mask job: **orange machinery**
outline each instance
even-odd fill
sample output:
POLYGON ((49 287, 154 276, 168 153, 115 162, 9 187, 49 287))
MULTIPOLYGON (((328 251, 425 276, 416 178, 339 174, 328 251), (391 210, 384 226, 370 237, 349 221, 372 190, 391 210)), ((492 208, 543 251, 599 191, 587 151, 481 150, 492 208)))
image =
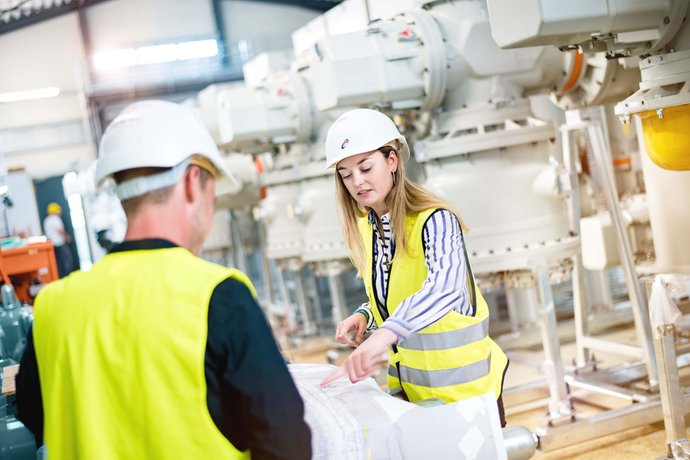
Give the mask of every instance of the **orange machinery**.
POLYGON ((13 285, 18 299, 24 303, 32 303, 33 299, 29 289, 32 284, 46 284, 59 278, 53 243, 48 241, 44 242, 27 244, 26 246, 4 250, 0 250, 0 275, 4 283, 13 285))

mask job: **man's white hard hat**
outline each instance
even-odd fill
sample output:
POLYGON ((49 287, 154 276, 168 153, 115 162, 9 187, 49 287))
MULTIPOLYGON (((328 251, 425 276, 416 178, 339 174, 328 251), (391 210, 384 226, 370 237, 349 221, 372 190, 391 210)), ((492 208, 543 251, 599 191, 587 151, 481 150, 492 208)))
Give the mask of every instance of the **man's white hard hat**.
POLYGON ((376 150, 392 141, 397 140, 399 144, 398 152, 399 158, 403 161, 409 159, 410 153, 408 145, 404 137, 398 130, 394 122, 384 114, 378 111, 369 109, 355 109, 345 113, 338 118, 328 130, 326 142, 326 153, 327 167, 333 167, 343 159, 359 154, 376 150))
MULTIPOLYGON (((157 168, 172 168, 182 164, 181 173, 187 168, 184 162, 194 155, 207 159, 220 175, 225 175, 233 184, 234 188, 240 188, 228 169, 210 133, 199 118, 191 109, 172 102, 156 100, 148 100, 134 103, 125 108, 112 122, 107 128, 100 142, 95 178, 98 186, 115 173, 131 169, 152 167, 157 168)), ((178 170, 177 175, 163 173, 131 180, 124 183, 137 182, 133 187, 124 187, 116 190, 120 199, 128 199, 159 188, 174 184, 181 176, 178 170)))

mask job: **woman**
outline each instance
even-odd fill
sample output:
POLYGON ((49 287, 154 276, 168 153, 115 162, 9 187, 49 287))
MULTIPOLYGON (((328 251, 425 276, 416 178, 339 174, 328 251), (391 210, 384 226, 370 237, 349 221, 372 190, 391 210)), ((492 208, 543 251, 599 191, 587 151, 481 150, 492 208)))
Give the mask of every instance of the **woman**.
POLYGON ((328 166, 337 168, 336 181, 339 208, 346 244, 351 258, 364 282, 369 301, 337 326, 336 337, 338 341, 357 348, 341 367, 323 381, 323 386, 346 374, 353 383, 367 378, 380 367, 380 360, 385 351, 389 352, 388 383, 390 389, 401 389, 411 402, 434 397, 450 402, 490 392, 496 394, 502 425, 505 425, 501 396, 504 375, 508 364, 506 355, 488 336, 488 307, 475 283, 464 246, 460 218, 450 205, 405 178, 404 163, 409 157, 408 145, 393 122, 382 113, 367 109, 356 109, 343 114, 328 131, 326 146, 328 166), (362 342, 363 334, 374 322, 378 328, 366 341, 362 342))

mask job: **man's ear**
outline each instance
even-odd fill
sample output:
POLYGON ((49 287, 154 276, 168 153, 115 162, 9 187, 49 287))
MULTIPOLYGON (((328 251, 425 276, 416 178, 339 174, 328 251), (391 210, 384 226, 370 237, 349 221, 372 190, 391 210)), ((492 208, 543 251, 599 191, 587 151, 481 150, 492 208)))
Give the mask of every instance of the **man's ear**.
POLYGON ((187 202, 192 202, 196 200, 201 191, 200 184, 200 178, 201 172, 198 166, 194 165, 190 165, 186 170, 183 177, 185 198, 187 202))

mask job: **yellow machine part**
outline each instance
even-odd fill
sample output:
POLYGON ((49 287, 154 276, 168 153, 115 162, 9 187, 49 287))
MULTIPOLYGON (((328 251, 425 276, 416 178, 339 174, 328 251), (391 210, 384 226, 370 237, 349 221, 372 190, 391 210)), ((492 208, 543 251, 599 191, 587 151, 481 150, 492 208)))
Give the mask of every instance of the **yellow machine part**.
POLYGON ((659 117, 656 110, 652 110, 640 113, 647 152, 651 159, 662 168, 670 170, 690 170, 690 105, 682 105, 663 109, 663 117, 659 117))

